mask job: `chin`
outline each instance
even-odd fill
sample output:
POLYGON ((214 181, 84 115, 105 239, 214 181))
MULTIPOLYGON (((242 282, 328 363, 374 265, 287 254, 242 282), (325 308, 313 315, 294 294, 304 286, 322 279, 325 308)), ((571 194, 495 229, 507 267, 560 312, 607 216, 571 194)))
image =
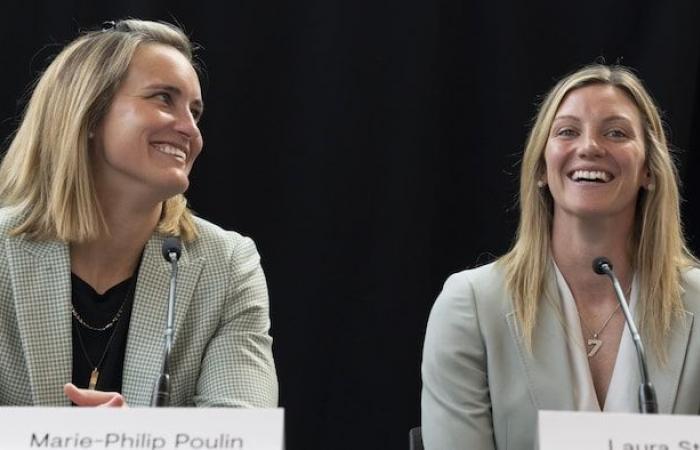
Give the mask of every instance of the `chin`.
POLYGON ((164 201, 173 197, 180 194, 184 194, 187 190, 189 186, 189 182, 180 182, 176 183, 172 183, 165 185, 160 186, 160 196, 164 201))
POLYGON ((585 220, 596 220, 616 218, 620 218, 621 214, 625 214, 627 211, 623 209, 607 207, 597 207, 589 205, 584 207, 572 208, 567 211, 568 214, 585 220))

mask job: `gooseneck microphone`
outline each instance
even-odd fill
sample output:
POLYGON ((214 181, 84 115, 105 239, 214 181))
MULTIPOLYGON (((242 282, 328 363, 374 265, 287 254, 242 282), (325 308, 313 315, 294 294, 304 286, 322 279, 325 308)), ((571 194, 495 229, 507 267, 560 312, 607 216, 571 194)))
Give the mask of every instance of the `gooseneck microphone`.
POLYGON ((612 263, 606 257, 596 257, 593 262, 593 269, 595 273, 608 276, 612 282, 616 295, 622 309, 631 335, 636 349, 641 377, 641 383, 639 389, 639 412, 645 414, 654 414, 658 413, 658 407, 655 390, 649 378, 648 369, 644 348, 639 334, 631 314, 621 286, 613 271, 612 263))
POLYGON ((181 254, 181 245, 179 239, 171 237, 165 240, 162 247, 162 253, 164 257, 171 265, 171 273, 168 300, 166 326, 164 336, 164 347, 161 371, 155 382, 151 400, 151 407, 167 407, 170 403, 170 357, 172 345, 174 322, 174 316, 176 292, 176 285, 178 268, 177 263, 181 254))

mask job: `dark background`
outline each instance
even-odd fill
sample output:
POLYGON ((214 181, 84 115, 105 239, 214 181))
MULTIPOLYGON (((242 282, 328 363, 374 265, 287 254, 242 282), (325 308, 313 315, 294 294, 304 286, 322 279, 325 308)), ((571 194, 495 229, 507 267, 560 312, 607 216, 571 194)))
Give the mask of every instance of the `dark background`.
POLYGON ((697 234, 700 178, 693 174, 698 167, 700 3, 694 0, 669 2, 644 1, 530 2, 409 1, 347 1, 331 0, 280 2, 234 0, 226 4, 213 2, 117 1, 110 6, 86 1, 26 1, 3 6, 0 18, 0 136, 7 137, 16 126, 27 86, 55 52, 81 29, 127 16, 180 22, 203 48, 199 53, 209 72, 204 82, 206 110, 202 125, 206 148, 196 165, 188 198, 199 215, 256 239, 269 281, 281 406, 285 407, 288 449, 407 449, 407 429, 419 424, 421 344, 430 307, 448 274, 489 260, 508 249, 518 220, 515 202, 519 157, 536 103, 558 77, 593 61, 621 62, 637 69, 664 111, 679 158, 687 233, 694 251, 700 250, 697 234))

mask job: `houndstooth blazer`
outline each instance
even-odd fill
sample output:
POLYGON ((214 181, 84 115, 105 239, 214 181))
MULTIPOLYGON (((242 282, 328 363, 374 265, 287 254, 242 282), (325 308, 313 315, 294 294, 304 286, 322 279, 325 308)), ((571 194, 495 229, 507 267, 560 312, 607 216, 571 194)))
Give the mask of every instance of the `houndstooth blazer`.
MULTIPOLYGON (((174 336, 171 358, 171 406, 190 406, 276 407, 278 386, 271 347, 268 294, 259 256, 253 241, 234 232, 229 232, 201 219, 196 219, 201 234, 196 240, 183 244, 178 273, 174 336)), ((63 385, 71 381, 72 367, 71 286, 69 249, 67 244, 53 241, 34 241, 22 236, 10 236, 9 232, 18 222, 18 217, 5 207, 0 212, 0 405, 69 406, 69 402, 63 393, 63 385)), ((154 383, 161 366, 170 272, 170 265, 162 258, 161 247, 165 237, 155 233, 146 245, 139 271, 124 360, 122 393, 130 406, 149 406, 154 383)))

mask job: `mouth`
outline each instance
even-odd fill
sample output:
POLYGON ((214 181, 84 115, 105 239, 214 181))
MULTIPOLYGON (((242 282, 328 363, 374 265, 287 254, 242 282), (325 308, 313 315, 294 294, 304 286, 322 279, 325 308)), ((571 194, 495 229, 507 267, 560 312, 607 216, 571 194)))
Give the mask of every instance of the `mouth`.
POLYGON ((610 182, 614 177, 611 173, 601 170, 574 170, 567 175, 569 179, 575 182, 580 183, 597 183, 602 184, 610 182))
POLYGON ((187 158, 187 152, 181 148, 170 143, 151 143, 152 147, 158 151, 165 154, 169 155, 182 162, 185 162, 187 158))

